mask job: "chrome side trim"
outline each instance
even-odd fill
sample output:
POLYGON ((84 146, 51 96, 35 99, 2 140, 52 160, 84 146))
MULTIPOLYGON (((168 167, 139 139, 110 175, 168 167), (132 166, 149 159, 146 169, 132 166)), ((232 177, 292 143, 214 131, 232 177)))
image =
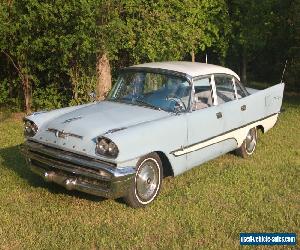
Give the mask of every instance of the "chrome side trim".
POLYGON ((76 116, 78 117, 71 118, 64 121, 63 123, 69 123, 76 120, 81 119, 82 119, 82 116, 76 116))
POLYGON ((112 134, 112 133, 126 129, 128 127, 122 127, 120 128, 111 129, 107 131, 102 135, 112 134))
POLYGON ((193 77, 185 73, 180 72, 172 70, 165 69, 159 68, 141 67, 128 67, 120 70, 120 72, 124 72, 128 71, 138 72, 145 72, 161 74, 169 75, 173 75, 179 77, 185 78, 186 79, 190 82, 193 77))
POLYGON ((274 114, 273 114, 258 120, 252 122, 237 128, 232 129, 216 136, 207 139, 175 150, 170 152, 170 154, 172 154, 176 157, 184 155, 201 149, 215 144, 229 139, 233 139, 237 140, 232 133, 240 129, 242 129, 246 127, 256 123, 267 119, 271 117, 279 115, 276 113, 274 114))

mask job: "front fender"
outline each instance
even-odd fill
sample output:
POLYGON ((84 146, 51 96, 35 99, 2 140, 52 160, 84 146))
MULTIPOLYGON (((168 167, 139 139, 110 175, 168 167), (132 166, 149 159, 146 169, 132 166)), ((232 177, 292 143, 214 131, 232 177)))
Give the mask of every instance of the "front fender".
POLYGON ((157 151, 161 151, 168 157, 169 153, 175 149, 179 148, 187 143, 187 124, 185 114, 177 115, 171 115, 162 119, 133 126, 123 130, 112 133, 106 136, 116 143, 119 149, 119 155, 116 160, 120 163, 126 161, 138 158, 151 152, 157 151))
POLYGON ((68 107, 49 111, 44 111, 32 113, 32 114, 24 118, 33 122, 40 128, 52 120, 60 116, 75 110, 80 108, 88 106, 93 104, 94 103, 90 103, 82 105, 68 107))

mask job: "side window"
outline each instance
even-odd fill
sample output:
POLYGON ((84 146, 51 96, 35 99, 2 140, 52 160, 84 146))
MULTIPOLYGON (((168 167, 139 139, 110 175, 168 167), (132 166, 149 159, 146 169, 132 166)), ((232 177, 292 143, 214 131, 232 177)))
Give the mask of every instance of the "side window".
POLYGON ((218 104, 220 104, 231 101, 236 99, 235 96, 235 91, 233 82, 233 78, 230 76, 222 76, 215 75, 214 79, 215 79, 216 90, 217 96, 218 104))
POLYGON ((196 110, 209 107, 212 106, 213 103, 212 98, 212 90, 209 76, 194 80, 195 94, 195 102, 193 109, 196 110))
POLYGON ((235 84, 237 92, 237 98, 239 99, 244 97, 247 96, 247 93, 245 89, 237 79, 233 79, 235 80, 235 84))

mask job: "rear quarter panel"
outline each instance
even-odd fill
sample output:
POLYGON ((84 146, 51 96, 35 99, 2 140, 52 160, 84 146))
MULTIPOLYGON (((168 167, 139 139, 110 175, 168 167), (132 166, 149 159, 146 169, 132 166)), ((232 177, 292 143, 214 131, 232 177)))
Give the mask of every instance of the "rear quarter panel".
POLYGON ((274 126, 277 120, 282 104, 284 87, 284 83, 280 83, 269 88, 262 90, 256 91, 244 98, 240 99, 240 105, 246 105, 247 109, 241 113, 241 118, 246 127, 238 132, 240 136, 236 137, 239 147, 240 146, 247 134, 249 129, 252 127, 262 126, 264 128, 264 132, 266 132, 274 126))
POLYGON ((284 85, 285 84, 281 83, 266 89, 259 91, 257 91, 250 95, 242 99, 241 100, 241 105, 246 105, 247 109, 245 113, 246 114, 243 118, 244 122, 248 123, 279 113, 282 105, 284 85))

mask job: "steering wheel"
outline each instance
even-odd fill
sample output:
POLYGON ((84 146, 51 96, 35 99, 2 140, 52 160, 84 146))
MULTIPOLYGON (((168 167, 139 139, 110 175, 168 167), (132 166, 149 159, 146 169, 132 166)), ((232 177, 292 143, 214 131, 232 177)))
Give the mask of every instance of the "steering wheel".
POLYGON ((186 110, 187 109, 185 104, 180 97, 174 96, 168 96, 167 95, 166 100, 174 101, 176 103, 175 105, 176 108, 176 104, 180 107, 180 110, 184 110, 182 109, 186 110))

